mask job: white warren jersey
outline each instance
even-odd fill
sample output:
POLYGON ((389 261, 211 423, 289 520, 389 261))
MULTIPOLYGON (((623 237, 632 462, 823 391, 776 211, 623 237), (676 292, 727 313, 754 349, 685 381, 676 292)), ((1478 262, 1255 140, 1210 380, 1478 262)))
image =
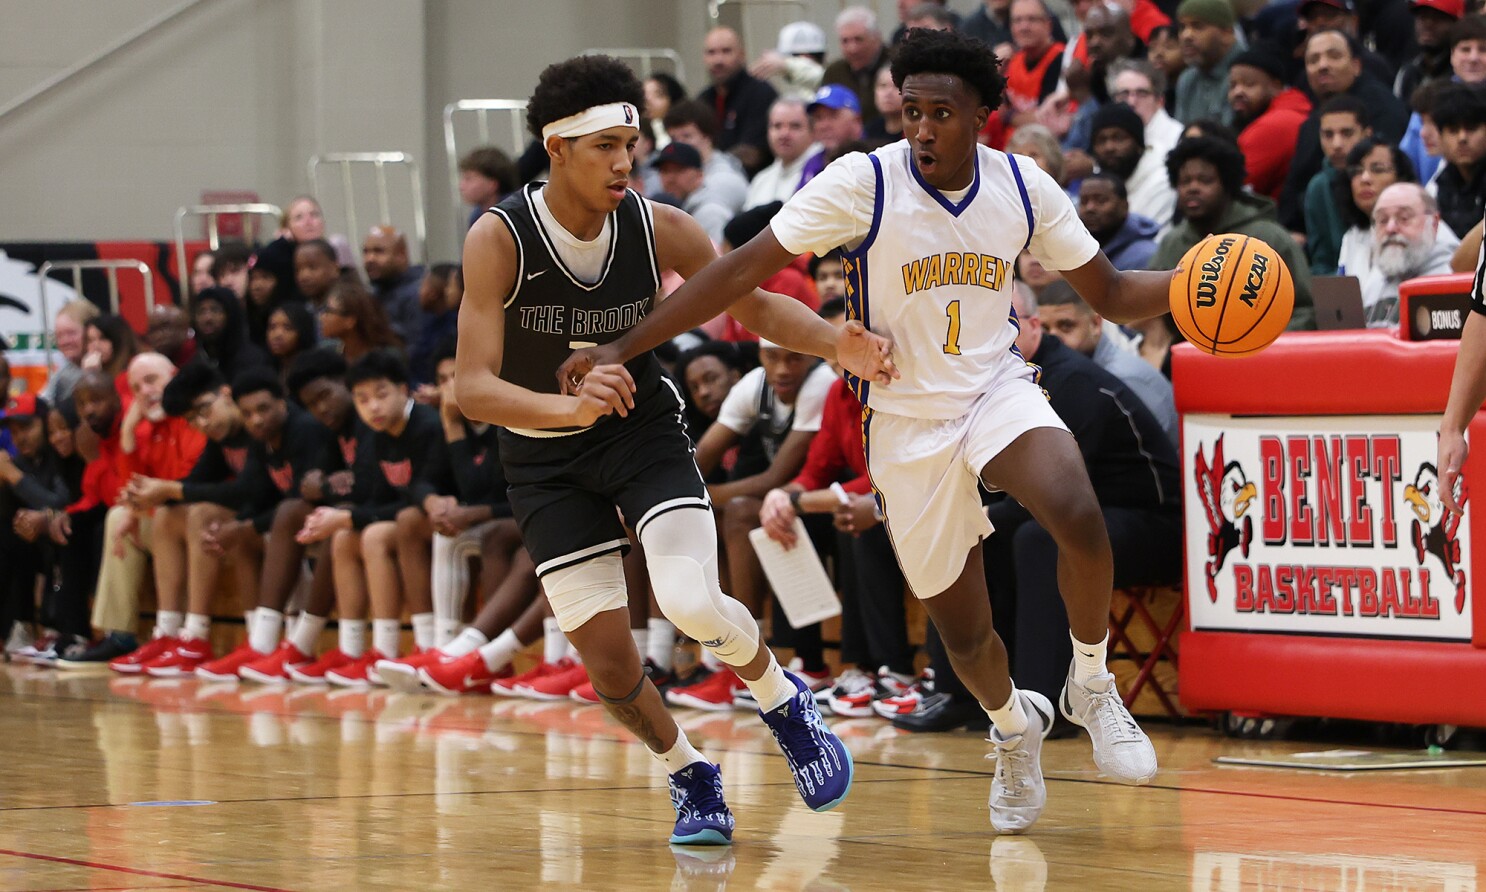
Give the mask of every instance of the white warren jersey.
POLYGON ((974 179, 964 194, 946 195, 922 180, 906 139, 866 155, 856 152, 835 161, 788 201, 770 225, 781 245, 793 253, 824 253, 839 246, 845 250, 848 315, 894 341, 894 359, 903 377, 887 387, 850 379, 859 398, 874 410, 917 418, 948 419, 965 416, 978 396, 989 390, 1019 332, 1010 301, 1018 255, 1025 247, 1050 270, 1072 269, 1087 263, 1099 249, 1062 189, 1030 159, 980 147, 974 179))

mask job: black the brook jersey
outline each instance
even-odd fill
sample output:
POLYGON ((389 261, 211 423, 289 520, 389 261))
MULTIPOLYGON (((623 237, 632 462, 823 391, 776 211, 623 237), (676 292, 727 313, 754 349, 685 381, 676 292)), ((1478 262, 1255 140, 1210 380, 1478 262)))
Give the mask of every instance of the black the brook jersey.
MULTIPOLYGON (((492 210, 511 229, 517 251, 517 270, 511 293, 505 297, 504 355, 501 378, 539 393, 558 393, 557 370, 575 348, 611 343, 636 324, 650 311, 660 284, 651 211, 646 202, 631 190, 610 217, 610 245, 605 265, 597 284, 582 283, 563 263, 533 204, 533 195, 544 183, 533 183, 506 198, 492 210)), ((625 364, 636 382, 638 399, 657 392, 660 366, 648 351, 625 364)))

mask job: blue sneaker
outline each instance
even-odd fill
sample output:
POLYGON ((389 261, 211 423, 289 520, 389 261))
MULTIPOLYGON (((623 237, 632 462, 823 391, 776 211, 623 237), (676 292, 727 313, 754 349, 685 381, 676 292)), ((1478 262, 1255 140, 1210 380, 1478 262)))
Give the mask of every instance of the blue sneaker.
POLYGON ((773 734, 787 759, 798 790, 806 804, 814 811, 821 812, 833 809, 846 798, 853 779, 854 767, 850 752, 844 744, 823 722, 812 691, 796 676, 786 670, 786 674, 798 691, 793 698, 772 711, 759 713, 773 734))
POLYGON ((682 845, 730 845, 735 820, 724 800, 719 768, 709 762, 696 762, 668 776, 672 804, 678 815, 669 843, 682 845))

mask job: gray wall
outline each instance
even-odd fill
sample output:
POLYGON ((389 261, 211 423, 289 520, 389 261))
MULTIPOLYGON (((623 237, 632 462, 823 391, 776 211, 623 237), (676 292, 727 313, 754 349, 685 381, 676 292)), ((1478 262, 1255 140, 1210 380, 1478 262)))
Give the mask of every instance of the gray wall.
MULTIPOLYGON (((178 18, 0 122, 0 241, 170 239, 175 208, 199 202, 203 189, 247 189, 280 206, 310 186, 305 163, 313 154, 342 151, 405 151, 422 164, 431 253, 438 260, 458 255, 441 121, 444 104, 462 98, 526 98, 543 66, 591 47, 674 47, 682 54, 691 90, 706 85, 699 46, 710 21, 706 0, 202 0, 178 18)), ((0 107, 113 41, 184 2, 174 0, 0 0, 0 107)), ((721 5, 721 21, 741 26, 752 54, 768 46, 781 23, 805 17, 827 27, 844 3, 838 0, 803 0, 797 3, 762 2, 721 5)), ((872 0, 888 28, 895 22, 895 0, 872 0)), ((332 230, 346 230, 339 201, 326 201, 332 230)), ((407 198, 393 190, 394 218, 406 221, 407 198)), ((957 0, 954 8, 972 8, 973 0, 957 0)))

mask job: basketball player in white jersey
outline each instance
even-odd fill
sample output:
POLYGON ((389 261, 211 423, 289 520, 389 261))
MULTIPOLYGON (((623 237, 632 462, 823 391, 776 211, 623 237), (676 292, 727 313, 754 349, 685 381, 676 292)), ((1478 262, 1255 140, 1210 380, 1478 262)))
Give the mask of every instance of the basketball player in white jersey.
POLYGON ((1126 710, 1105 664, 1113 567, 1107 532, 1077 444, 1038 386, 1037 373, 1013 348, 1019 325, 1010 304, 1016 258, 1023 249, 1063 275, 1095 310, 1116 322, 1151 317, 1166 311, 1169 272, 1116 272, 1059 186, 1030 160, 978 146, 975 136, 1001 102, 1004 80, 989 46, 952 32, 912 30, 895 54, 891 72, 903 98, 904 142, 837 160, 790 200, 763 233, 689 279, 670 299, 616 342, 572 356, 558 374, 578 380, 591 364, 617 362, 727 310, 734 299, 802 253, 844 247, 849 316, 892 340, 899 379, 888 384, 851 380, 862 402, 869 472, 903 573, 936 624, 956 671, 989 715, 998 764, 990 800, 992 825, 1001 832, 1023 832, 1039 817, 1047 798, 1039 763, 1040 747, 1053 719, 1052 706, 1042 694, 1014 689, 1004 646, 993 629, 979 541, 991 532, 976 487, 1005 491, 1030 510, 1060 546, 1058 577, 1071 626, 1073 661, 1059 704, 1064 715, 1089 731, 1100 771, 1124 783, 1146 784, 1158 770, 1154 749, 1126 710))
MULTIPOLYGON (((639 130, 643 88, 625 64, 606 56, 582 56, 545 69, 528 107, 528 125, 549 152, 551 181, 527 185, 474 224, 464 246, 465 297, 460 313, 455 385, 457 401, 466 416, 501 426, 499 445, 512 509, 558 623, 580 655, 599 699, 666 765, 677 818, 672 843, 726 845, 734 829, 717 771, 682 734, 645 672, 630 632, 621 555, 629 546, 616 507, 644 545, 655 599, 669 620, 736 670, 760 703, 760 712, 786 756, 806 805, 821 812, 842 802, 853 780, 850 753, 821 720, 809 689, 774 660, 747 609, 720 591, 712 510, 685 433, 681 399, 649 351, 637 351, 628 363, 598 364, 569 396, 559 392, 556 370, 572 349, 617 339, 649 311, 665 268, 692 277, 717 255, 701 227, 678 209, 654 205, 627 189, 639 130)), ((887 380, 889 343, 859 325, 840 332, 795 300, 757 291, 734 306, 734 316, 792 350, 834 357, 860 374, 887 380)))

